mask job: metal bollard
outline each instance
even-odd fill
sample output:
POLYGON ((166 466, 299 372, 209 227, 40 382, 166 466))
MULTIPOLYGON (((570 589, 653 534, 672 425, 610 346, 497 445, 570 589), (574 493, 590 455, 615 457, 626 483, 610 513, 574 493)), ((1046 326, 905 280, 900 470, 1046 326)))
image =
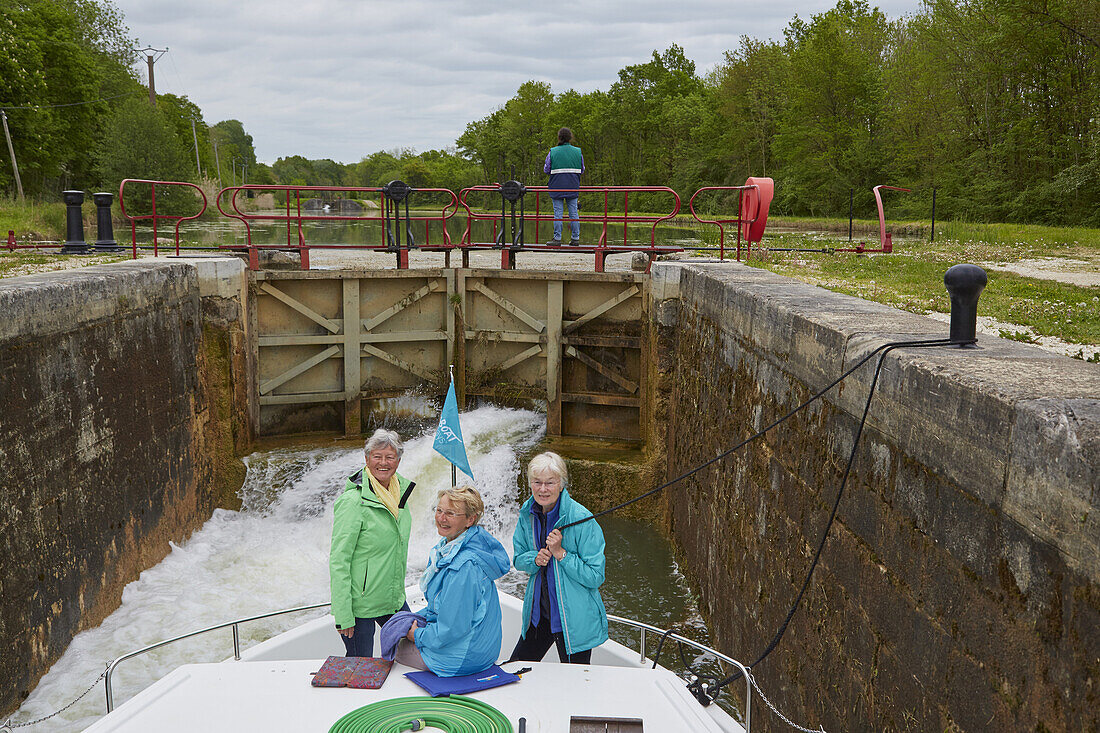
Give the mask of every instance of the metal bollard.
POLYGON ((114 194, 107 192, 100 192, 92 194, 96 207, 97 237, 94 248, 96 252, 115 252, 124 251, 123 247, 119 246, 114 238, 111 211, 111 206, 114 194))
POLYGON ((945 285, 949 293, 951 302, 950 328, 949 337, 950 341, 961 346, 971 345, 976 339, 977 301, 988 280, 986 272, 980 267, 970 264, 958 264, 948 269, 944 277, 945 285))
POLYGON ((82 205, 84 198, 84 191, 67 190, 62 192, 64 202, 66 206, 66 241, 61 250, 61 254, 86 254, 90 249, 84 239, 84 231, 82 215, 82 205))

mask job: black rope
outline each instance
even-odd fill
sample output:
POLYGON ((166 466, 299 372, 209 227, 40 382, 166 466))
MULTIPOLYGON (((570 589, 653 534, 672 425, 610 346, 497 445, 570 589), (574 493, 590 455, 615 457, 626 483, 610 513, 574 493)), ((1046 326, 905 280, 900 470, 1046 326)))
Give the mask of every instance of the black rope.
MULTIPOLYGON (((954 342, 948 339, 938 340, 907 342, 894 342, 880 347, 881 353, 873 375, 864 408, 848 459, 830 515, 799 592, 778 631, 762 653, 748 668, 751 669, 765 659, 778 645, 795 614, 808 588, 833 524, 855 459, 858 446, 867 418, 885 356, 891 351, 898 348, 911 347, 917 348, 950 345, 962 345, 975 342, 954 342)), ((715 684, 710 690, 710 700, 720 688, 738 680, 743 674, 738 670, 715 684)), ((693 693, 698 692, 689 685, 693 693)))
MULTIPOLYGON (((711 465, 767 433, 813 403, 875 356, 879 355, 863 411, 850 453, 830 515, 799 592, 778 631, 763 652, 748 668, 753 668, 767 657, 778 645, 799 607, 812 578, 837 513, 856 454, 885 357, 891 351, 901 348, 915 348, 945 346, 962 346, 974 343, 973 340, 962 342, 949 339, 891 342, 877 347, 844 372, 835 380, 797 407, 739 443, 687 472, 655 488, 618 505, 565 525, 560 530, 610 513, 653 495, 711 465)), ((720 689, 739 679, 742 675, 740 669, 709 687, 702 679, 717 679, 708 675, 700 675, 691 670, 696 677, 687 687, 704 706, 712 701, 720 689)), ((664 641, 672 632, 670 628, 661 638, 654 657, 659 658, 664 641)))
POLYGON ((751 436, 713 458, 677 477, 653 489, 610 508, 558 527, 561 530, 606 515, 649 497, 695 474, 764 435, 770 430, 786 421, 820 398, 877 354, 886 350, 910 346, 944 346, 960 343, 945 339, 885 343, 865 356, 828 385, 800 405, 751 436))

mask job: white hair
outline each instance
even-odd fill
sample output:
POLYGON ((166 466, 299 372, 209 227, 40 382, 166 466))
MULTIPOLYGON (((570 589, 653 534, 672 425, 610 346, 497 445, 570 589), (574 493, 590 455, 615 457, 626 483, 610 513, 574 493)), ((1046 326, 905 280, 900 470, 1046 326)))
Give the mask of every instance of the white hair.
POLYGON ((377 429, 366 442, 364 452, 367 457, 374 451, 388 446, 394 449, 399 459, 403 456, 403 445, 397 433, 394 431, 383 429, 377 429))
POLYGON ((561 480, 563 488, 568 484, 568 470, 564 460, 561 456, 554 452, 548 451, 537 455, 528 463, 527 474, 529 485, 536 474, 541 474, 545 472, 556 474, 561 480))

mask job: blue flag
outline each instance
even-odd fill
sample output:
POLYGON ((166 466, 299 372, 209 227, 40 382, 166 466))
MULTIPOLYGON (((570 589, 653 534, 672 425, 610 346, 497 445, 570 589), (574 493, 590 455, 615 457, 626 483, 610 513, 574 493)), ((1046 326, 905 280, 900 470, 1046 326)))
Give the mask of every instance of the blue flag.
POLYGON ((458 409, 453 380, 448 390, 434 442, 434 449, 472 479, 473 477, 469 464, 461 432, 458 409))

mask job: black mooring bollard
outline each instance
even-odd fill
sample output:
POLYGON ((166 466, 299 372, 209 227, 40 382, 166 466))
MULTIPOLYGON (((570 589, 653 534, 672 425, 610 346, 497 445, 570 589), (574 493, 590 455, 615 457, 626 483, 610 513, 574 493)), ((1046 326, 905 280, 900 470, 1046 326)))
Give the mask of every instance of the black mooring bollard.
POLYGON ((62 191, 64 202, 66 206, 66 241, 61 250, 61 254, 84 254, 89 251, 89 247, 85 241, 82 214, 82 205, 84 198, 84 191, 62 191))
POLYGON ((970 264, 958 264, 948 269, 943 278, 950 296, 951 308, 949 340, 964 347, 976 341, 976 324, 978 299, 987 282, 986 272, 980 267, 970 264))
POLYGON ((114 238, 111 211, 111 206, 114 194, 107 192, 92 193, 93 200, 96 206, 97 238, 94 248, 96 252, 113 252, 124 251, 123 247, 119 246, 114 238))

